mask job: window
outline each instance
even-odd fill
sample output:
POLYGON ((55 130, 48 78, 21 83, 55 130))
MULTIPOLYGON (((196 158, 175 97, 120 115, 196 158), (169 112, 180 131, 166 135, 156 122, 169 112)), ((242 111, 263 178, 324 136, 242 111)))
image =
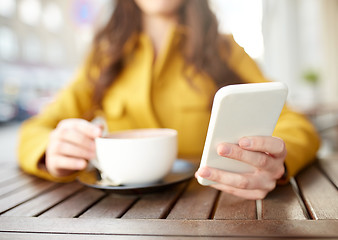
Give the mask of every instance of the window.
POLYGON ((23 45, 23 58, 29 62, 34 63, 36 63, 40 61, 42 56, 42 48, 40 40, 37 36, 33 35, 29 35, 24 38, 22 43, 23 45))
POLYGON ((50 2, 45 7, 43 11, 42 20, 43 24, 49 32, 57 32, 62 28, 63 22, 63 18, 62 13, 59 7, 59 6, 54 3, 50 2))
POLYGON ((15 12, 16 4, 15 0, 1 0, 0 3, 0 16, 9 17, 10 17, 14 16, 15 12))
POLYGON ((51 64, 62 64, 65 60, 66 57, 64 51, 62 44, 59 41, 55 40, 49 40, 51 41, 47 42, 46 55, 46 60, 51 64))
POLYGON ((17 58, 18 56, 19 49, 18 44, 18 39, 15 33, 10 28, 6 27, 0 27, 0 56, 2 59, 9 60, 13 60, 17 58))
POLYGON ((259 59, 263 58, 264 48, 263 42, 262 25, 261 27, 262 19, 262 0, 211 0, 210 4, 219 22, 219 28, 220 32, 227 33, 231 33, 238 44, 242 46, 247 53, 254 59, 259 59))
POLYGON ((19 18, 23 23, 34 26, 38 25, 40 20, 41 10, 41 2, 38 0, 21 0, 19 3, 19 18))

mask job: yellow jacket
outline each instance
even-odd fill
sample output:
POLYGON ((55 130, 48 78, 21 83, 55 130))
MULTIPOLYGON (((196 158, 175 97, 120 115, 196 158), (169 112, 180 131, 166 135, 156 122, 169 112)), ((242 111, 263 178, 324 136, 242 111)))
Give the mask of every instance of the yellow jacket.
MULTIPOLYGON (((108 90, 103 99, 103 111, 110 131, 138 128, 155 128, 159 127, 172 128, 178 130, 178 145, 180 157, 189 156, 200 156, 202 152, 207 130, 210 114, 210 101, 217 89, 213 81, 205 76, 194 75, 194 88, 182 73, 183 59, 177 47, 179 33, 173 30, 167 40, 166 46, 153 64, 153 49, 149 38, 142 33, 139 37, 139 42, 133 56, 116 81, 108 90)), ((64 178, 54 178, 44 170, 38 167, 38 162, 44 156, 50 132, 54 129, 60 120, 68 118, 81 118, 92 106, 91 98, 93 89, 89 83, 85 73, 87 69, 82 69, 74 81, 59 94, 56 100, 38 115, 26 121, 22 126, 20 133, 19 150, 19 162, 22 169, 29 173, 54 181, 68 181, 74 179, 75 175, 64 178)), ((282 138, 286 144, 287 152, 286 165, 290 176, 295 175, 298 171, 315 158, 315 154, 319 147, 319 139, 314 128, 306 118, 292 111, 285 107, 282 112, 273 135, 282 138)), ((250 83, 267 81, 262 74, 255 63, 236 42, 232 40, 231 56, 228 61, 231 68, 246 82, 250 83)))

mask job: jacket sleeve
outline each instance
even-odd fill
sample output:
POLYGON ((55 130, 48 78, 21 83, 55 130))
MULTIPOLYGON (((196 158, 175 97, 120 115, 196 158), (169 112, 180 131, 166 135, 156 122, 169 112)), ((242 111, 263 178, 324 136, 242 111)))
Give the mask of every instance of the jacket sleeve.
MULTIPOLYGON (((285 106, 282 111, 273 134, 273 136, 283 139, 285 143, 287 151, 285 162, 288 174, 287 179, 295 175, 303 168, 314 160, 320 145, 320 139, 316 130, 309 120, 306 117, 299 113, 291 110, 288 106, 285 106)), ((243 48, 241 48, 230 36, 231 46, 231 55, 229 64, 232 68, 244 81, 249 83, 266 82, 268 81, 263 75, 256 63, 245 52, 243 48)))
POLYGON ((73 180, 76 175, 60 178, 56 178, 52 176, 39 164, 44 157, 49 138, 50 133, 62 119, 73 118, 83 118, 84 114, 92 107, 91 98, 92 100, 92 89, 83 69, 78 74, 74 81, 72 82, 58 94, 55 100, 43 109, 41 113, 25 121, 22 125, 19 132, 18 155, 19 166, 26 172, 49 180, 63 182, 73 180))

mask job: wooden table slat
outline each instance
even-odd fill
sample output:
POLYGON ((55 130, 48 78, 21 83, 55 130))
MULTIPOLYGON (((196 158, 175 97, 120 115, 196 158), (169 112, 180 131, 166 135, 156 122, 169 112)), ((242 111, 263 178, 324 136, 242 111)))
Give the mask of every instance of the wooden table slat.
POLYGON ((291 237, 308 238, 325 237, 338 238, 338 220, 236 220, 188 220, 148 219, 111 219, 97 218, 93 219, 75 218, 48 218, 44 219, 28 217, 19 218, 13 217, 0 217, 0 232, 54 233, 53 234, 59 233, 78 234, 96 234, 127 235, 167 236, 185 236, 216 237, 233 236, 240 237, 263 237, 267 238, 276 237, 291 237))
POLYGON ((121 195, 109 194, 99 202, 85 212, 81 215, 78 217, 83 218, 118 218, 122 216, 138 198, 137 196, 121 195))
POLYGON ((247 200, 222 192, 219 199, 216 210, 215 209, 214 219, 218 220, 225 219, 241 220, 250 219, 257 219, 256 202, 252 200, 247 200))
POLYGON ((70 218, 75 217, 83 212, 94 203, 103 197, 105 194, 104 192, 99 190, 88 188, 87 188, 83 190, 85 191, 81 191, 52 208, 40 215, 39 218, 49 218, 53 217, 66 218, 70 218))
MULTIPOLYGON (((1 233, 1 240, 47 240, 45 239, 52 240, 89 240, 87 239, 94 240, 112 240, 110 239, 119 240, 145 240, 160 239, 167 240, 165 239, 176 240, 205 240, 210 239, 210 237, 183 236, 155 236, 157 235, 152 236, 148 235, 144 236, 136 235, 116 235, 104 234, 100 235, 86 234, 87 235, 81 234, 64 234, 32 233, 14 233, 1 233)), ((250 240, 253 238, 243 237, 234 237, 231 236, 227 237, 213 237, 213 239, 241 240, 250 240)), ((285 240, 285 237, 269 237, 269 240, 285 240)), ((299 237, 289 237, 286 239, 293 240, 299 240, 299 237)), ((315 240, 326 240, 329 238, 322 238, 316 237, 315 240)))
POLYGON ((338 192, 335 186, 322 173, 315 165, 313 165, 301 173, 296 179, 308 210, 313 219, 338 219, 338 192))
POLYGON ((25 175, 19 176, 18 176, 7 181, 5 182, 7 183, 0 187, 0 198, 2 198, 7 195, 14 191, 15 191, 23 187, 25 187, 23 186, 30 183, 33 181, 37 180, 37 178, 27 175, 23 174, 25 175))
POLYGON ((24 173, 17 168, 11 168, 9 169, 4 169, 4 170, 0 175, 0 187, 5 186, 14 179, 18 177, 18 176, 22 176, 25 175, 24 173))
POLYGON ((269 193, 266 199, 262 200, 262 219, 278 219, 282 220, 293 219, 307 219, 306 215, 303 210, 299 203, 300 199, 298 199, 297 195, 293 190, 291 184, 289 184, 284 186, 280 186, 273 191, 269 193))
POLYGON ((122 217, 124 219, 155 219, 162 218, 166 217, 170 210, 173 204, 177 199, 188 183, 183 183, 165 191, 148 194, 143 195, 122 217))
POLYGON ((4 173, 5 175, 7 172, 11 172, 16 171, 16 172, 21 171, 17 164, 15 163, 9 162, 11 163, 7 162, 3 162, 0 166, 0 177, 1 175, 0 182, 4 173))
POLYGON ((0 213, 2 213, 7 210, 20 204, 30 199, 35 197, 40 194, 51 189, 52 189, 58 185, 59 184, 42 180, 38 180, 33 184, 29 185, 19 189, 18 191, 13 192, 12 191, 10 195, 6 195, 5 197, 0 199, 0 213))
POLYGON ((218 194, 218 191, 212 188, 208 187, 201 186, 195 179, 192 179, 186 191, 182 195, 176 203, 173 208, 168 215, 166 219, 208 219, 210 216, 213 209, 214 203, 218 194))
MULTIPOLYGON (((176 236, 152 236, 146 235, 148 236, 132 235, 109 235, 105 234, 99 235, 87 234, 89 235, 79 234, 66 234, 34 233, 9 233, 0 233, 1 240, 44 240, 48 239, 49 240, 89 240, 87 239, 94 240, 113 240, 111 239, 118 240, 131 240, 129 239, 136 240, 160 239, 181 240, 182 238, 185 240, 196 240, 196 237, 176 236)), ((235 240, 248 240, 248 238, 237 238, 236 236, 235 240)), ((205 238, 197 238, 202 240, 205 238)))
POLYGON ((73 194, 82 188, 84 186, 74 181, 73 183, 61 185, 58 187, 50 191, 40 195, 35 198, 20 205, 10 210, 3 214, 3 216, 36 216, 47 210, 63 200, 72 194, 73 194))
POLYGON ((331 156, 321 160, 319 162, 320 167, 334 184, 335 184, 336 188, 338 188, 338 154, 331 156))

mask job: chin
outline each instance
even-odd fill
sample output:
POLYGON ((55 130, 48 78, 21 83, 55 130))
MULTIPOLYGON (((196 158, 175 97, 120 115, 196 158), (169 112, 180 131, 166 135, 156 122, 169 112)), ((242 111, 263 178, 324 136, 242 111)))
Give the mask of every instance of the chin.
POLYGON ((135 2, 144 14, 151 15, 170 15, 175 14, 181 5, 184 1, 185 0, 134 0, 135 2))

